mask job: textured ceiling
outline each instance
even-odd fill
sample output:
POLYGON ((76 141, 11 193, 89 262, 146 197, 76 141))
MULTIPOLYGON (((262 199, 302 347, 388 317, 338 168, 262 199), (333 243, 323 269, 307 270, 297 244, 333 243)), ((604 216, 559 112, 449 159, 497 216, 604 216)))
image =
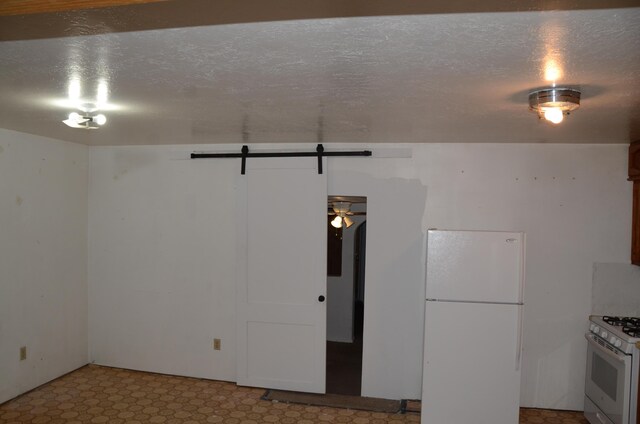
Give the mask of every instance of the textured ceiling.
POLYGON ((625 143, 640 136, 640 8, 536 12, 467 13, 374 17, 315 19, 219 25, 0 42, 0 93, 0 127, 93 145, 208 143, 223 143, 258 142, 315 142, 320 134, 323 142, 498 142, 625 143), (539 121, 527 108, 527 91, 550 84, 545 79, 545 69, 552 65, 561 72, 556 84, 582 88, 582 107, 558 127, 539 121), (66 100, 71 79, 80 81, 82 99, 94 102, 100 81, 108 85, 107 124, 96 132, 68 128, 61 122, 72 109, 66 100))

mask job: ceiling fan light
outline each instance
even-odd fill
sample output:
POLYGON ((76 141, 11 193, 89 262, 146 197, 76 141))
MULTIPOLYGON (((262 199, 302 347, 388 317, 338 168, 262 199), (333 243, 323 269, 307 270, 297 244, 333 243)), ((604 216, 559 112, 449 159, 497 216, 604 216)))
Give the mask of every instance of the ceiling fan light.
POLYGON ((96 129, 100 126, 105 124, 107 120, 106 116, 102 114, 94 115, 90 112, 83 111, 83 115, 77 112, 72 112, 68 115, 68 119, 61 121, 66 125, 72 128, 87 129, 96 129))
POLYGON ((107 120, 106 116, 102 114, 99 114, 94 117, 93 116, 93 121, 97 123, 99 125, 104 125, 107 121, 107 120))
POLYGON ((351 203, 349 202, 334 202, 332 206, 333 206, 333 209, 336 214, 342 214, 346 213, 350 211, 351 203))
POLYGON ((63 123, 72 128, 85 128, 90 120, 90 118, 81 116, 81 115, 75 112, 71 112, 73 113, 70 113, 68 119, 62 121, 63 123))
POLYGON ((337 216, 331 221, 331 225, 336 228, 342 228, 342 218, 343 217, 337 216))
POLYGON ((77 120, 71 119, 67 119, 62 121, 64 124, 72 128, 79 128, 80 126, 80 125, 77 120))
POLYGON ((350 218, 347 216, 346 215, 343 219, 346 226, 346 228, 350 228, 354 223, 354 221, 350 218))

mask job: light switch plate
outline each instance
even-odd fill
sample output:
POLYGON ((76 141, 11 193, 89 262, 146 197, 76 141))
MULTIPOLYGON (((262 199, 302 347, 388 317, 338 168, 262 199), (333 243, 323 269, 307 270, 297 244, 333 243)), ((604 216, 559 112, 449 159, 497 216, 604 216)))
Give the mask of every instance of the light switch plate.
POLYGON ((27 350, 26 346, 22 346, 21 348, 20 346, 20 361, 26 360, 27 356, 27 350))

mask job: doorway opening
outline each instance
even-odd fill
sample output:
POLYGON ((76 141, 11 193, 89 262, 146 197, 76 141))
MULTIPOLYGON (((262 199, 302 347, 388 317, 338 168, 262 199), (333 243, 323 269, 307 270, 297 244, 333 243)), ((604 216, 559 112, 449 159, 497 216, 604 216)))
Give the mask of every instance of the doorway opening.
POLYGON ((328 196, 327 289, 327 352, 326 375, 326 393, 357 396, 361 395, 363 338, 366 240, 366 197, 358 196, 328 196))

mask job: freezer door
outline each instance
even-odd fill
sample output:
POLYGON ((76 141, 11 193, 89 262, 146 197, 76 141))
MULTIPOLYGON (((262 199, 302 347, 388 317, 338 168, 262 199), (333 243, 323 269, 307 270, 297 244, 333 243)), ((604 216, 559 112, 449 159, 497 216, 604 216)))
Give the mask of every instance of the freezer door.
POLYGON ((425 338, 421 422, 431 424, 518 424, 519 410, 520 376, 519 365, 519 314, 522 306, 467 303, 437 302, 426 301, 425 338))
POLYGON ((522 290, 524 274, 524 248, 525 240, 524 233, 472 231, 446 231, 430 230, 428 233, 426 279, 426 299, 503 303, 522 303, 522 290))

